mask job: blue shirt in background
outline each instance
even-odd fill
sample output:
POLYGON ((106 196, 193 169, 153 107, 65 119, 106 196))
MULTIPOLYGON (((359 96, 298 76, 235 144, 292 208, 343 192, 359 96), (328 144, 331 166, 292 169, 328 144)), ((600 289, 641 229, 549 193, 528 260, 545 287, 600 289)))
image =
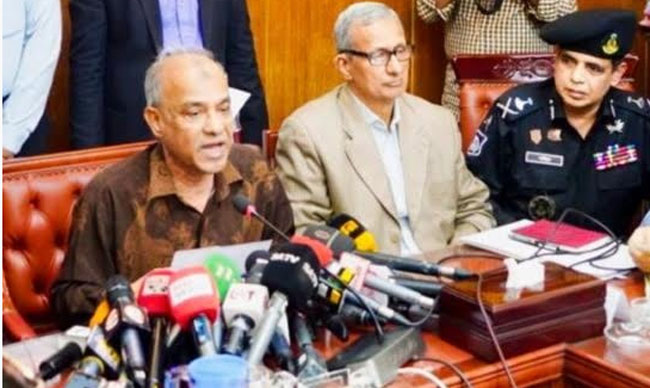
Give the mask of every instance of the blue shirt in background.
POLYGON ((181 47, 190 48, 203 48, 203 41, 200 29, 199 8, 198 0, 159 0, 163 41, 163 49, 169 49, 181 47))
POLYGON ((62 32, 60 0, 7 0, 2 3, 3 39, 2 89, 3 101, 3 147, 14 154, 18 153, 27 139, 37 126, 44 112, 59 56, 62 32))

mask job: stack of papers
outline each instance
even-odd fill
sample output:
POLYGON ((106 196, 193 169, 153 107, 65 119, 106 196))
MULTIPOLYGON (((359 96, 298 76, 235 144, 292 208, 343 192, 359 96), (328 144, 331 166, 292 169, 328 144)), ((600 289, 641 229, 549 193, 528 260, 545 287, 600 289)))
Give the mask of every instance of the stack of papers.
MULTIPOLYGON (((568 267, 576 263, 592 258, 596 258, 605 252, 610 251, 614 246, 613 242, 602 248, 583 253, 561 254, 553 254, 553 248, 545 248, 540 251, 538 246, 514 240, 510 236, 511 230, 532 224, 531 220, 525 219, 476 234, 462 237, 459 242, 522 261, 538 254, 544 255, 533 260, 541 262, 553 262, 568 267)), ((621 275, 622 271, 632 270, 636 267, 625 244, 620 244, 616 252, 607 258, 595 260, 590 263, 579 264, 572 268, 577 271, 595 276, 605 280, 621 275)))

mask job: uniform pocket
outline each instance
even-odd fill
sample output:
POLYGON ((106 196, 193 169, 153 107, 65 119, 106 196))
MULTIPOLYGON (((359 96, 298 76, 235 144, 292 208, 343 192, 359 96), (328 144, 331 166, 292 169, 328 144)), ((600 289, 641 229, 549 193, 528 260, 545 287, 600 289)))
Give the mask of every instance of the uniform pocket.
POLYGON ((566 191, 569 183, 569 175, 567 169, 560 167, 537 165, 527 165, 522 174, 520 180, 522 187, 536 191, 545 192, 561 192, 566 191))
POLYGON ((625 165, 611 168, 597 172, 597 180, 598 188, 602 190, 618 190, 635 188, 641 185, 641 167, 640 163, 636 162, 625 165))

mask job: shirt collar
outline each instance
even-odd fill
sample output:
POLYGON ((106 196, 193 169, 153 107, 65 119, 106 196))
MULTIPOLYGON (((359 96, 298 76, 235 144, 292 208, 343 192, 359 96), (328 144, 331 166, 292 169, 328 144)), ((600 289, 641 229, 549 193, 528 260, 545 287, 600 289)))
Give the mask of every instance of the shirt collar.
MULTIPOLYGON (((603 98, 597 112, 597 119, 605 119, 610 121, 617 116, 613 105, 612 88, 610 89, 603 98)), ((567 120, 563 101, 555 88, 553 88, 551 103, 554 115, 553 121, 561 119, 565 121, 567 120)))
MULTIPOLYGON (((365 123, 372 128, 377 128, 386 129, 386 125, 384 121, 380 118, 357 97, 354 93, 350 93, 357 104, 360 111, 362 117, 365 123)), ((391 121, 388 127, 391 131, 392 130, 396 129, 401 117, 398 101, 395 100, 392 114, 391 121)))
MULTIPOLYGON (((147 201, 160 197, 171 195, 177 195, 177 191, 173 179, 171 171, 165 161, 164 155, 160 144, 156 144, 150 155, 150 180, 147 195, 147 201)), ((229 187, 232 183, 243 180, 239 170, 228 160, 223 170, 214 175, 214 190, 217 201, 223 201, 231 191, 229 187)))

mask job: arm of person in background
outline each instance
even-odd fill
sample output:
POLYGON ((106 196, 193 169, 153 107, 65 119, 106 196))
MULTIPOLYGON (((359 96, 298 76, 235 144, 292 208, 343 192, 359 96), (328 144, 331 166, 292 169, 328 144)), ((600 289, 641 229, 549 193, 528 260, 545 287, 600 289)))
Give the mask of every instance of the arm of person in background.
POLYGON ((105 141, 104 130, 104 80, 106 61, 107 29, 105 7, 102 0, 70 0, 71 32, 70 61, 70 118, 72 147, 77 148, 85 148, 102 145, 105 141))
POLYGON ((455 171, 457 186, 456 191, 458 194, 454 235, 451 242, 453 243, 459 238, 466 235, 489 229, 495 226, 496 222, 492 214, 491 207, 488 201, 490 193, 487 186, 472 174, 468 169, 466 165, 464 156, 461 150, 461 137, 454 115, 448 114, 448 124, 452 129, 454 136, 453 150, 455 150, 455 171))
POLYGON ((502 122, 500 115, 495 103, 476 133, 474 138, 467 152, 466 159, 467 165, 470 171, 488 186, 490 194, 490 203, 498 225, 501 225, 516 221, 522 217, 513 205, 509 203, 504 194, 507 189, 509 172, 508 168, 511 164, 512 150, 506 139, 506 134, 501 131, 500 126, 502 122))
POLYGON ((103 297, 106 282, 113 275, 117 273, 114 260, 116 252, 113 246, 114 236, 114 220, 111 196, 109 190, 98 190, 91 182, 84 191, 74 208, 67 251, 58 278, 51 288, 51 301, 53 310, 57 314, 60 324, 65 327, 75 324, 85 324, 103 297))
POLYGON ((416 9, 419 16, 425 23, 432 23, 441 20, 447 22, 451 17, 456 4, 456 0, 416 0, 416 9))
POLYGON ((532 17, 542 22, 551 22, 565 15, 577 11, 577 5, 576 0, 527 0, 528 12, 532 17))
POLYGON ((226 63, 225 67, 228 75, 230 86, 250 92, 251 96, 241 111, 240 116, 241 133, 243 142, 262 145, 262 131, 268 128, 268 117, 264 91, 260 80, 251 30, 249 16, 245 0, 232 0, 231 5, 231 12, 228 23, 226 63))
POLYGON ((3 159, 11 157, 19 152, 25 142, 38 124, 45 110, 50 88, 52 83, 60 51, 62 31, 60 1, 49 1, 29 0, 25 2, 26 8, 26 27, 22 55, 17 73, 15 77, 10 95, 3 103, 3 159))
POLYGON ((293 210, 294 221, 296 229, 312 224, 322 224, 332 216, 333 212, 327 186, 326 179, 321 161, 313 142, 302 124, 294 119, 288 118, 280 128, 276 152, 277 172, 293 210))

